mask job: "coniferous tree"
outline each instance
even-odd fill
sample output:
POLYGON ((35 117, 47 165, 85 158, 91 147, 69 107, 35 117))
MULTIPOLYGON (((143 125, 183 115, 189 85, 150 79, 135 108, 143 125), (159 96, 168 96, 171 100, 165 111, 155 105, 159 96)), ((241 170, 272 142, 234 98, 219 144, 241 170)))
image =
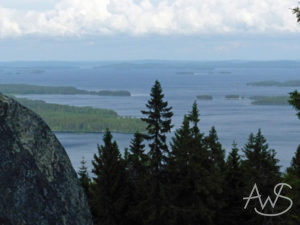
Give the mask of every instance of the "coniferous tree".
POLYGON ((144 211, 145 203, 147 199, 145 194, 149 190, 147 181, 148 175, 149 159, 145 151, 145 145, 143 144, 144 138, 139 132, 135 133, 129 149, 127 160, 126 159, 127 164, 127 168, 129 175, 129 181, 131 197, 131 201, 129 205, 128 218, 129 216, 132 225, 142 225, 144 222, 144 211))
POLYGON ((220 224, 224 224, 225 225, 229 224, 234 225, 241 225, 243 221, 241 217, 241 210, 243 206, 243 197, 244 182, 243 171, 241 167, 241 157, 239 154, 239 150, 235 141, 232 146, 232 150, 229 154, 227 158, 226 165, 225 179, 223 200, 225 200, 225 206, 222 210, 223 220, 220 224))
POLYGON ((98 154, 94 154, 94 160, 92 161, 93 167, 92 171, 95 175, 92 195, 92 202, 91 206, 95 221, 95 224, 104 225, 116 225, 129 224, 127 217, 128 193, 128 183, 127 174, 125 168, 125 163, 121 156, 116 142, 112 140, 112 136, 109 130, 107 130, 103 137, 104 145, 98 147, 98 154))
POLYGON ((292 159, 290 167, 287 168, 287 173, 284 178, 284 182, 290 185, 291 185, 292 189, 287 194, 293 201, 293 206, 289 212, 285 215, 284 215, 287 222, 285 223, 288 225, 296 225, 300 224, 300 217, 299 213, 300 209, 300 145, 299 145, 294 157, 292 159))
POLYGON ((191 145, 193 141, 192 131, 189 125, 189 119, 185 115, 181 128, 176 130, 175 135, 172 139, 171 145, 172 149, 168 163, 168 173, 169 177, 168 190, 170 202, 171 214, 171 219, 170 224, 184 224, 188 225, 191 224, 191 199, 193 198, 193 194, 191 184, 190 186, 191 181, 189 176, 190 164, 191 145))
POLYGON ((293 14, 295 14, 297 19, 297 22, 300 22, 300 8, 299 7, 293 8, 292 12, 293 10, 293 14))
POLYGON ((149 145, 150 149, 149 153, 150 159, 150 170, 151 190, 149 194, 148 216, 147 221, 148 224, 153 224, 158 225, 167 224, 167 217, 168 206, 166 200, 165 186, 164 183, 166 179, 165 174, 165 165, 167 161, 167 157, 169 153, 169 150, 166 141, 166 134, 170 132, 172 127, 171 120, 173 114, 171 111, 172 108, 168 106, 168 102, 164 100, 164 95, 160 84, 157 80, 151 90, 150 99, 146 105, 149 110, 141 112, 147 117, 141 119, 147 123, 146 129, 148 133, 144 136, 150 143, 149 145))
POLYGON ((200 133, 200 128, 199 130, 198 123, 200 122, 199 115, 199 111, 198 106, 196 100, 193 104, 191 112, 188 114, 188 118, 189 120, 192 124, 192 133, 195 139, 196 138, 201 139, 203 136, 204 135, 200 133))
POLYGON ((225 169, 225 151, 222 147, 221 143, 219 141, 217 133, 215 127, 212 127, 210 131, 209 130, 209 135, 205 139, 206 147, 209 153, 209 157, 208 161, 209 163, 208 168, 211 179, 210 186, 210 190, 212 194, 211 200, 209 206, 214 213, 214 219, 213 223, 217 224, 221 224, 223 221, 222 208, 226 205, 223 197, 224 192, 223 187, 224 189, 225 169))
POLYGON ((196 102, 194 102, 192 110, 189 114, 188 118, 191 123, 191 130, 192 140, 191 140, 189 156, 187 182, 188 191, 190 194, 187 199, 187 205, 189 205, 187 212, 186 217, 187 224, 197 224, 208 225, 213 224, 213 219, 214 213, 212 209, 212 205, 214 202, 212 201, 214 194, 212 190, 212 185, 214 178, 210 173, 210 169, 211 165, 209 153, 207 147, 205 143, 204 136, 200 131, 198 124, 200 120, 198 107, 196 102))
POLYGON ((80 183, 84 190, 89 201, 90 197, 90 180, 87 167, 86 165, 87 161, 83 157, 80 163, 81 163, 81 167, 79 169, 78 174, 80 183))
POLYGON ((294 157, 292 158, 291 165, 287 170, 288 173, 294 175, 298 178, 300 179, 300 145, 299 145, 294 157))
POLYGON ((300 120, 300 94, 297 90, 295 91, 290 93, 290 97, 289 102, 295 109, 297 111, 297 115, 300 120))
MULTIPOLYGON (((254 184, 256 184, 262 196, 272 196, 273 190, 274 188, 281 180, 280 166, 278 164, 278 159, 276 159, 276 154, 275 150, 269 148, 265 138, 259 130, 256 136, 250 134, 248 142, 245 146, 243 150, 245 158, 242 163, 243 170, 245 171, 244 175, 246 183, 245 191, 244 196, 249 196, 253 188, 254 184)), ((279 224, 280 220, 276 219, 276 220, 272 217, 264 217, 257 214, 250 209, 256 208, 261 210, 261 206, 258 200, 256 201, 251 201, 248 206, 248 210, 244 211, 244 224, 259 224, 263 225, 268 224, 279 224)), ((269 203, 264 209, 266 213, 274 213, 274 210, 269 203)))

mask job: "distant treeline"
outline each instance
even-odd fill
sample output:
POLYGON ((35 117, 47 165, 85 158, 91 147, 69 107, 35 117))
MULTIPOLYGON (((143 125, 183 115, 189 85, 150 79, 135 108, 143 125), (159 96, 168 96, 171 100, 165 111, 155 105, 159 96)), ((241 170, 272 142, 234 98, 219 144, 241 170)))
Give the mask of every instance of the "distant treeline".
POLYGON ((98 109, 90 107, 78 107, 65 105, 53 104, 49 104, 43 101, 37 100, 30 100, 22 98, 16 99, 22 104, 32 110, 38 114, 43 118, 53 131, 64 132, 104 132, 108 127, 111 131, 118 132, 133 133, 137 131, 143 132, 145 129, 145 125, 139 118, 123 117, 119 116, 116 112, 112 110, 102 109, 98 109))
POLYGON ((281 82, 275 81, 265 81, 255 82, 247 83, 247 85, 254 86, 260 86, 265 87, 269 86, 284 87, 299 87, 300 85, 300 80, 290 80, 288 81, 281 82))
POLYGON ((89 95, 110 96, 131 96, 131 92, 124 90, 115 90, 117 91, 111 90, 91 91, 78 89, 74 87, 65 87, 43 86, 33 85, 23 84, 0 84, 0 92, 4 93, 5 94, 17 94, 21 95, 32 94, 54 94, 69 95, 80 94, 89 95))

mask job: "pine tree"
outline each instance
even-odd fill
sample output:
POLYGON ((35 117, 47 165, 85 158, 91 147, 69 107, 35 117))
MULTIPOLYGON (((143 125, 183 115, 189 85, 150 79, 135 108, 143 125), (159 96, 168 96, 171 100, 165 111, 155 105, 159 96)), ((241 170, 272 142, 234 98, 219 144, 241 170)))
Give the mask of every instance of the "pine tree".
MULTIPOLYGON (((269 148, 265 138, 259 130, 256 136, 250 134, 248 142, 245 146, 243 150, 246 159, 242 163, 243 169, 245 172, 244 178, 245 176, 246 186, 244 196, 248 196, 253 188, 254 184, 257 184, 261 195, 264 196, 271 196, 273 192, 275 185, 281 182, 281 177, 280 168, 278 165, 279 160, 276 158, 276 154, 275 150, 269 148)), ((268 218, 257 215, 257 214, 249 209, 257 208, 258 210, 261 207, 258 201, 252 201, 248 206, 249 210, 245 211, 244 217, 244 221, 249 222, 246 224, 259 224, 263 225, 268 224, 278 224, 279 220, 276 220, 272 217, 268 218)), ((265 212, 270 213, 274 213, 274 209, 273 209, 270 204, 265 207, 265 212)))
POLYGON ((172 127, 171 120, 173 114, 171 111, 172 108, 168 106, 168 102, 164 100, 164 95, 160 84, 157 80, 151 90, 151 98, 146 105, 149 110, 141 112, 147 117, 141 119, 147 123, 147 127, 146 127, 148 134, 144 136, 150 143, 149 145, 150 149, 149 153, 150 159, 150 180, 152 180, 151 185, 152 185, 151 190, 149 194, 148 219, 148 224, 152 224, 159 225, 166 224, 167 216, 166 216, 168 208, 166 201, 166 196, 164 184, 165 179, 166 179, 164 171, 165 165, 167 161, 167 157, 169 153, 169 150, 166 141, 166 134, 170 132, 172 127))
POLYGON ((90 180, 87 167, 86 165, 87 161, 83 157, 80 163, 81 163, 81 167, 79 169, 78 174, 80 183, 84 190, 88 199, 90 199, 90 180))
POLYGON ((95 220, 95 224, 106 225, 117 225, 128 224, 127 213, 127 206, 129 201, 128 196, 128 183, 127 174, 125 168, 125 163, 120 154, 117 143, 112 140, 112 135, 108 129, 103 136, 104 145, 98 147, 98 154, 94 156, 94 160, 92 161, 93 167, 92 171, 95 175, 92 195, 92 210, 95 220))

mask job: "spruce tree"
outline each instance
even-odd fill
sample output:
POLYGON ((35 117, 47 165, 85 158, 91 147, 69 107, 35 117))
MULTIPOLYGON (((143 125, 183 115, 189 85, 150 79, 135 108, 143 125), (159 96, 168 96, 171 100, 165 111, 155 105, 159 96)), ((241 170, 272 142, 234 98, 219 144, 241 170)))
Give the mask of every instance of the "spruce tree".
POLYGON ((224 192, 225 174, 225 150, 223 149, 218 137, 215 127, 212 127, 207 137, 205 137, 205 142, 209 155, 207 168, 208 168, 211 180, 210 183, 210 189, 209 189, 212 194, 209 207, 214 212, 214 218, 213 223, 217 224, 221 224, 223 221, 222 208, 226 205, 223 197, 224 192))
POLYGON ((300 145, 299 145, 294 157, 292 159, 290 167, 287 168, 287 173, 284 178, 284 182, 292 186, 292 190, 289 190, 287 194, 285 194, 293 200, 293 206, 289 212, 285 215, 284 216, 287 222, 285 223, 288 225, 296 225, 300 224, 300 217, 299 213, 300 209, 300 145))
POLYGON ((171 144, 172 150, 170 153, 170 158, 168 162, 168 173, 169 177, 168 190, 170 202, 171 214, 171 219, 170 224, 190 224, 191 218, 191 200, 193 197, 192 187, 191 187, 190 183, 193 182, 189 176, 190 164, 190 156, 193 138, 191 129, 189 125, 189 119, 185 115, 181 128, 176 130, 175 135, 172 139, 172 143, 171 144))
MULTIPOLYGON (((242 163, 243 170, 245 171, 244 175, 246 184, 244 195, 249 196, 253 188, 254 184, 256 184, 262 196, 272 196, 273 190, 276 184, 281 183, 281 178, 280 167, 278 164, 279 160, 276 158, 276 154, 275 150, 269 148, 265 138, 260 129, 256 135, 250 134, 248 142, 245 146, 243 150, 245 156, 245 160, 242 163)), ((256 214, 253 210, 254 208, 261 209, 259 201, 252 200, 247 208, 244 212, 244 223, 249 224, 259 224, 263 225, 268 224, 280 224, 278 219, 276 220, 272 217, 267 218, 256 214)), ((274 213, 275 208, 274 210, 269 203, 266 207, 264 212, 269 213, 274 213)))
POLYGON ((194 102, 192 109, 188 116, 188 118, 191 124, 191 135, 192 137, 189 150, 188 165, 188 174, 186 180, 186 197, 187 195, 186 206, 188 206, 184 209, 185 215, 186 224, 197 224, 208 225, 213 224, 213 219, 214 213, 212 209, 214 194, 212 189, 212 185, 214 178, 210 173, 210 169, 211 165, 210 160, 208 149, 205 143, 204 136, 200 131, 198 124, 200 120, 198 107, 196 102, 194 102))
POLYGON ((87 167, 86 165, 87 161, 83 157, 80 163, 81 163, 81 167, 79 169, 78 174, 80 183, 84 190, 88 199, 90 199, 90 180, 87 167))
POLYGON ((288 173, 293 175, 300 179, 300 145, 299 145, 294 157, 292 158, 291 165, 287 170, 288 173))
POLYGON ((148 109, 147 111, 142 111, 145 117, 141 119, 147 123, 147 135, 143 136, 151 143, 149 145, 150 149, 149 153, 150 159, 150 171, 151 189, 149 196, 148 216, 147 220, 148 224, 152 224, 159 225, 166 224, 167 216, 167 212, 168 208, 166 200, 165 186, 164 183, 166 179, 165 174, 165 166, 169 152, 169 150, 166 141, 166 134, 170 132, 172 127, 171 120, 173 114, 171 111, 172 108, 168 106, 168 102, 164 100, 164 95, 160 84, 157 80, 151 90, 150 99, 146 105, 148 109))
POLYGON ((125 168, 125 163, 120 154, 117 143, 112 140, 112 135, 108 129, 103 136, 104 145, 98 146, 98 154, 95 154, 92 162, 93 166, 93 172, 95 176, 93 179, 94 181, 92 196, 92 210, 95 220, 95 224, 104 225, 117 225, 128 224, 127 213, 127 206, 129 201, 128 196, 128 183, 127 174, 125 168))
POLYGON ((200 132, 198 125, 199 121, 200 122, 199 115, 199 111, 196 100, 193 104, 191 112, 188 114, 188 118, 189 120, 192 124, 192 133, 195 139, 197 136, 198 138, 203 136, 200 132))
POLYGON ((149 163, 149 159, 145 151, 145 146, 143 143, 144 139, 142 135, 138 132, 134 134, 134 138, 131 140, 131 144, 128 152, 128 156, 126 161, 127 163, 127 168, 129 175, 129 180, 131 200, 130 204, 127 206, 129 207, 128 216, 130 219, 132 225, 140 225, 144 224, 144 217, 143 217, 145 209, 144 208, 145 203, 147 200, 145 193, 149 190, 148 186, 147 179, 149 175, 148 171, 149 163))
POLYGON ((243 204, 243 197, 244 183, 244 179, 243 174, 244 175, 243 171, 241 167, 241 157, 239 154, 239 150, 235 141, 232 146, 232 150, 227 157, 225 175, 225 180, 224 189, 223 200, 225 200, 225 206, 222 210, 223 220, 219 225, 223 224, 225 225, 229 224, 234 225, 242 225, 241 211, 243 204))
POLYGON ((297 90, 295 91, 290 93, 290 97, 289 102, 295 109, 297 111, 297 115, 300 120, 300 94, 297 90))

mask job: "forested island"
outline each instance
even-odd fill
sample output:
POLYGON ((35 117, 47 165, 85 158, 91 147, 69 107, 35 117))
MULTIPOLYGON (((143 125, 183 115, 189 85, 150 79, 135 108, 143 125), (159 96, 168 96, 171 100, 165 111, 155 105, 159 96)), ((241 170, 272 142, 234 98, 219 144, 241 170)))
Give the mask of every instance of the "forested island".
POLYGON ((209 95, 198 95, 195 97, 199 100, 213 100, 213 96, 209 95))
POLYGON ((227 95, 226 94, 225 99, 232 100, 240 99, 240 96, 235 94, 229 94, 231 95, 227 95))
POLYGON ((256 105, 289 105, 288 99, 289 101, 289 96, 253 96, 249 98, 254 101, 251 102, 251 104, 256 105))
POLYGON ((145 124, 139 118, 125 117, 119 116, 116 112, 112 110, 102 109, 98 109, 90 107, 79 107, 64 105, 54 104, 50 104, 40 100, 31 100, 23 98, 16 98, 20 103, 32 110, 38 114, 43 118, 53 131, 60 132, 103 132, 108 128, 112 131, 117 132, 132 133, 138 131, 143 132, 145 129, 145 124))
POLYGON ((66 87, 60 86, 62 87, 46 86, 33 85, 25 84, 0 84, 0 92, 4 93, 5 94, 12 94, 12 95, 16 94, 20 95, 33 94, 47 94, 51 95, 52 94, 69 95, 73 95, 77 94, 82 95, 88 95, 109 96, 131 96, 130 92, 126 90, 108 90, 92 91, 84 90, 73 87, 66 87))
POLYGON ((300 85, 300 80, 292 80, 281 82, 275 81, 269 80, 271 81, 265 81, 255 82, 247 83, 247 85, 252 86, 270 87, 274 86, 277 87, 299 87, 300 85))

